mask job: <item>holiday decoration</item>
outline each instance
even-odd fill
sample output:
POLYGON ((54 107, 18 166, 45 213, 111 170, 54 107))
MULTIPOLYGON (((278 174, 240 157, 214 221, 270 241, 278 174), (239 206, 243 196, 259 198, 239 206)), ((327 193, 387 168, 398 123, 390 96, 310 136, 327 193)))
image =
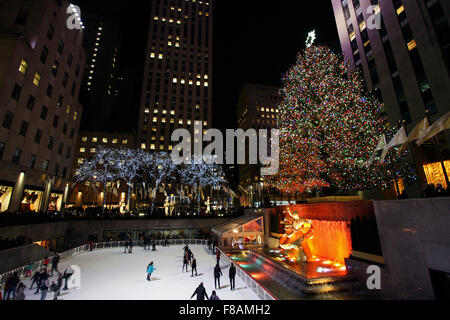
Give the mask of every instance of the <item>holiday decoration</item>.
POLYGON ((285 192, 308 192, 319 191, 325 188, 347 192, 379 188, 386 189, 398 178, 415 179, 413 172, 406 160, 407 151, 400 154, 390 153, 385 162, 371 161, 380 139, 384 135, 391 139, 393 135, 390 131, 386 118, 382 116, 383 105, 371 94, 367 90, 359 72, 349 72, 348 64, 326 47, 313 45, 299 54, 297 62, 286 74, 283 79, 284 84, 281 93, 284 99, 279 106, 280 112, 278 127, 280 131, 280 170, 277 175, 266 177, 266 183, 285 192))

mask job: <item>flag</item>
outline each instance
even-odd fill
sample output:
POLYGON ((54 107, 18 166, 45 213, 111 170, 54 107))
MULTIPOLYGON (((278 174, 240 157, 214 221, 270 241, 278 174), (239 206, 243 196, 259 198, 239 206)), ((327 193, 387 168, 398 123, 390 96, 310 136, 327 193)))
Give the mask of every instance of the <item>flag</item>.
POLYGON ((447 114, 442 117, 437 121, 430 127, 419 137, 417 141, 417 145, 420 146, 426 141, 434 137, 444 130, 450 129, 450 112, 447 113, 447 114))
POLYGON ((368 163, 367 162, 367 167, 371 167, 370 166, 373 162, 375 158, 377 152, 384 149, 385 148, 387 144, 386 140, 386 136, 383 134, 380 138, 380 139, 377 146, 370 159, 368 163))
POLYGON ((391 149, 396 146, 398 145, 402 145, 406 143, 407 139, 405 129, 402 125, 402 127, 396 134, 387 146, 383 150, 381 162, 384 162, 387 155, 390 150, 391 149))
POLYGON ((398 154, 400 155, 407 148, 407 144, 416 140, 426 132, 429 127, 428 119, 424 118, 412 131, 405 144, 399 149, 398 154))

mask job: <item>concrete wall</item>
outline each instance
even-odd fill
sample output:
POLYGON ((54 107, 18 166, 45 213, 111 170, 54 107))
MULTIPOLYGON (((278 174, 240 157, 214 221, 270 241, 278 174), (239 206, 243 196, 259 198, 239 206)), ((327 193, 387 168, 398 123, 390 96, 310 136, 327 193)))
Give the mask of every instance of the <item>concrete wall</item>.
POLYGON ((198 229, 204 229, 206 230, 229 220, 225 218, 212 218, 210 219, 185 219, 163 220, 103 220, 81 221, 70 221, 32 225, 5 227, 0 228, 0 235, 4 238, 15 238, 21 235, 26 235, 30 236, 33 242, 58 238, 65 237, 69 245, 76 246, 87 242, 89 235, 98 235, 98 241, 102 241, 104 231, 127 231, 150 230, 198 229))
POLYGON ((396 201, 375 201, 374 206, 385 264, 385 270, 389 275, 391 283, 386 284, 386 288, 395 288, 395 292, 386 292, 387 295, 402 299, 431 299, 435 298, 430 276, 429 269, 450 273, 450 198, 438 198, 434 199, 416 199, 396 201))
POLYGON ((27 246, 12 249, 4 250, 0 251, 0 273, 7 272, 15 268, 23 266, 29 263, 41 260, 52 255, 50 252, 41 247, 37 245, 32 244, 27 246))

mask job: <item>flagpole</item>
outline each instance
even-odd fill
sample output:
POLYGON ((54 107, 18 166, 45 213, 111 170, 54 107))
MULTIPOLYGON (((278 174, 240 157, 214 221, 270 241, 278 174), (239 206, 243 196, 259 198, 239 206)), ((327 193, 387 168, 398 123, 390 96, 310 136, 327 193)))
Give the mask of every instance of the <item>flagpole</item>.
POLYGON ((391 170, 393 170, 393 174, 395 183, 395 186, 397 190, 397 198, 399 198, 401 194, 400 195, 400 190, 397 179, 397 176, 395 172, 395 167, 392 159, 392 155, 389 155, 389 159, 391 163, 391 170))
MULTIPOLYGON (((447 184, 447 188, 449 188, 450 186, 450 184, 445 165, 444 161, 443 161, 441 153, 439 149, 439 144, 436 136, 433 137, 433 142, 437 155, 442 167, 445 179, 447 184)), ((430 127, 432 124, 431 117, 429 108, 425 111, 430 127)))
MULTIPOLYGON (((418 179, 420 188, 422 188, 421 181, 419 178, 419 172, 416 161, 416 158, 415 158, 413 146, 411 142, 408 142, 408 148, 413 162, 414 168, 416 172, 417 178, 418 179)), ((406 124, 406 120, 403 120, 403 126, 405 130, 406 135, 408 136, 408 132, 406 124)))

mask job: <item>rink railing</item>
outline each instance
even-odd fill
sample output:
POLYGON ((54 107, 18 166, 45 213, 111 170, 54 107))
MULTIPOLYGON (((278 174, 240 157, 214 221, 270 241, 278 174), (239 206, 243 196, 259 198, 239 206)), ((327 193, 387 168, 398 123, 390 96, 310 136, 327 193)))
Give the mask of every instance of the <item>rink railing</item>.
MULTIPOLYGON (((91 251, 89 243, 60 253, 60 261, 74 256, 82 253, 91 251)), ((0 286, 4 285, 8 276, 13 273, 17 272, 21 279, 26 278, 27 273, 28 269, 28 264, 14 269, 4 273, 0 274, 0 286)), ((124 247, 125 245, 125 241, 114 241, 110 242, 92 243, 92 251, 99 250, 124 247)), ((183 245, 187 244, 194 245, 207 245, 208 240, 191 239, 172 239, 167 241, 167 245, 183 245)), ((44 259, 34 262, 31 271, 31 277, 35 271, 41 270, 44 266, 44 259)), ((166 240, 154 240, 155 245, 160 246, 165 244, 166 240)), ((143 241, 134 241, 134 247, 143 247, 143 241)), ((53 256, 49 257, 50 262, 47 267, 51 270, 52 263, 51 263, 53 256)), ((154 242, 150 241, 149 243, 150 245, 154 242)))
POLYGON ((240 266, 235 262, 224 252, 218 248, 216 248, 220 253, 220 261, 223 266, 224 263, 228 269, 233 263, 236 268, 236 276, 240 277, 245 283, 257 296, 263 300, 279 300, 274 297, 271 293, 260 284, 249 274, 240 266))

